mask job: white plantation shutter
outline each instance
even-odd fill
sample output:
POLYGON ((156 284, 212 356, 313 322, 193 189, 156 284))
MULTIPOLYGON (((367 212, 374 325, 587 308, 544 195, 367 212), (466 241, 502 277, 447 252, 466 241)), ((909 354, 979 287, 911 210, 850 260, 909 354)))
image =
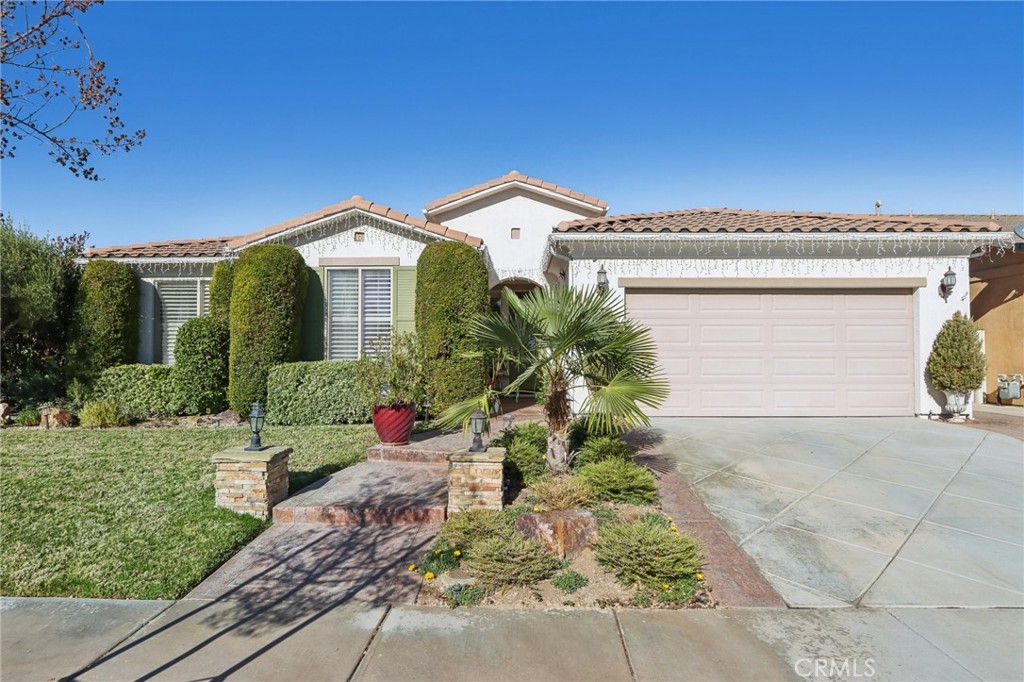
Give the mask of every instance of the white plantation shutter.
POLYGON ((390 340, 392 318, 391 285, 391 270, 362 270, 362 347, 364 353, 373 353, 372 345, 374 340, 381 339, 386 342, 390 340))
POLYGON ((359 325, 359 282, 357 270, 327 270, 328 306, 328 360, 358 359, 359 355, 358 329, 359 325))
POLYGON ((371 342, 378 338, 390 339, 392 320, 392 286, 390 269, 332 269, 327 271, 328 344, 327 359, 332 360, 349 360, 358 359, 361 353, 371 352, 371 342))
POLYGON ((199 280, 199 297, 200 315, 207 315, 210 311, 210 280, 199 280))
POLYGON ((174 364, 174 350, 178 331, 183 323, 199 315, 200 299, 197 279, 176 281, 157 281, 156 287, 159 300, 161 357, 164 364, 174 364))

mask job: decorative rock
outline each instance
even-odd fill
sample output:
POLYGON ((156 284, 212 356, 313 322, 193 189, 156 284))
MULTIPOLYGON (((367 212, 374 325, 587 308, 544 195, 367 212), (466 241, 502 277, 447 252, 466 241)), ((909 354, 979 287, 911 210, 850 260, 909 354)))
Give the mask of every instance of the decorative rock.
POLYGON ((476 585, 478 581, 467 573, 461 568, 457 568, 449 573, 443 574, 437 577, 437 581, 438 585, 442 591, 446 591, 452 587, 459 585, 476 585))
POLYGON ((9 418, 10 418, 11 412, 9 403, 5 402, 0 402, 0 424, 6 424, 9 418))
POLYGON ((68 411, 60 408, 52 407, 47 407, 40 410, 40 418, 39 429, 43 430, 47 430, 51 428, 64 428, 72 426, 73 422, 73 415, 68 411))
POLYGON ((526 537, 539 542, 544 549, 562 559, 576 557, 597 536, 598 522, 590 511, 576 509, 519 515, 515 523, 516 529, 526 537))

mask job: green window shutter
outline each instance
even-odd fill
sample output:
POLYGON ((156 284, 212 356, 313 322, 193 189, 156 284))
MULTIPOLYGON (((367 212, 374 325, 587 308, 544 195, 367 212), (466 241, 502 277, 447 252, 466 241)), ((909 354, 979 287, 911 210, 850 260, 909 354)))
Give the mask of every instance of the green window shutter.
POLYGON ((394 268, 393 325, 394 330, 399 333, 415 331, 415 308, 416 266, 399 266, 394 268))

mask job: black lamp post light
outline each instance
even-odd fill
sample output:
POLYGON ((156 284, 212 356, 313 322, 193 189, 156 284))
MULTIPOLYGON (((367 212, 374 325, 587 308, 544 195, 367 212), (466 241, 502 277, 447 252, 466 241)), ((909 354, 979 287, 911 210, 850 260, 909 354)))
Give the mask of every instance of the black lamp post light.
POLYGON ((947 270, 942 279, 940 285, 940 295, 944 300, 948 300, 948 298, 952 293, 956 284, 956 275, 950 266, 947 270))
POLYGON ((265 448, 261 443, 260 435, 265 423, 265 413, 259 401, 252 404, 252 410, 248 419, 252 435, 249 446, 244 449, 248 451, 260 451, 265 448))
POLYGON ((482 440, 482 435, 486 425, 487 417, 481 409, 478 407, 470 417, 470 429, 473 434, 473 442, 467 451, 472 452, 485 452, 486 448, 482 440))
POLYGON ((602 294, 606 294, 609 289, 609 282, 607 272, 602 264, 597 272, 597 288, 602 294))

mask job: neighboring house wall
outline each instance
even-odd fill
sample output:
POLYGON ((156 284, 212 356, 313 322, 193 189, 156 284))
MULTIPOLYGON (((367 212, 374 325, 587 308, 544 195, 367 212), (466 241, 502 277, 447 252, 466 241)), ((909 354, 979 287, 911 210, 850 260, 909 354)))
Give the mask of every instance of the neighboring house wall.
POLYGON ((541 267, 547 249, 552 227, 563 221, 592 217, 599 214, 597 210, 574 209, 555 199, 545 197, 521 188, 511 188, 455 208, 431 213, 431 217, 453 228, 479 237, 484 241, 493 267, 496 281, 525 278, 542 285, 548 281, 541 267), (519 229, 518 238, 513 238, 513 229, 519 229))
POLYGON ((926 278, 927 285, 914 291, 913 302, 915 317, 915 374, 917 378, 915 411, 920 414, 942 412, 945 401, 941 393, 932 390, 924 379, 924 368, 934 340, 942 324, 957 311, 969 314, 969 298, 966 286, 968 259, 963 256, 892 258, 732 258, 646 259, 624 258, 629 250, 600 252, 596 246, 591 257, 575 257, 570 266, 569 279, 573 286, 596 286, 597 271, 603 265, 608 275, 610 290, 619 296, 624 296, 624 289, 619 286, 619 278, 657 277, 701 278, 709 290, 717 284, 738 277, 761 278, 789 278, 793 279, 819 277, 850 278, 926 278), (959 284, 947 301, 938 295, 939 282, 950 265, 956 273, 959 284))
MULTIPOLYGON (((971 260, 971 313, 978 325, 985 333, 985 346, 988 365, 985 402, 996 403, 998 389, 997 374, 1024 373, 1024 251, 1006 251, 1001 254, 993 251, 991 255, 971 260)), ((1018 405, 1024 404, 1024 399, 1003 402, 1018 405)))

